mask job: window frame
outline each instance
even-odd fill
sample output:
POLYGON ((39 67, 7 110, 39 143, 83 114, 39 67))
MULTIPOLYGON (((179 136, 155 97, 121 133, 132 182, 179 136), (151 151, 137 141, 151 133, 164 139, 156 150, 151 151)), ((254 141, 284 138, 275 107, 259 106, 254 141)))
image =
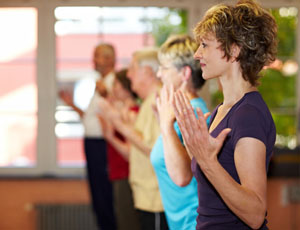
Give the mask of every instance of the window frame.
MULTIPOLYGON (((57 164, 56 141, 56 136, 54 130, 56 123, 55 118, 57 90, 56 85, 56 50, 54 25, 55 23, 54 8, 61 6, 98 6, 102 7, 125 6, 139 6, 144 7, 148 6, 148 1, 132 0, 123 1, 121 0, 106 0, 100 2, 96 0, 53 0, 49 1, 45 0, 18 0, 0 1, 0 7, 33 7, 37 9, 38 19, 38 29, 36 66, 38 93, 38 110, 37 115, 38 121, 37 136, 36 167, 31 168, 17 167, 0 167, 0 176, 9 177, 39 177, 43 176, 64 177, 83 177, 86 169, 82 168, 61 167, 57 164)), ((187 0, 179 1, 168 0, 164 1, 151 1, 152 7, 173 7, 186 9, 188 13, 188 31, 191 32, 193 27, 208 8, 213 4, 221 3, 217 0, 211 1, 210 3, 200 2, 196 0, 187 0)), ((293 6, 298 8, 298 21, 300 22, 300 4, 297 0, 292 0, 288 1, 282 0, 266 0, 261 4, 267 8, 275 8, 285 6, 293 6)), ((297 120, 299 120, 300 112, 300 86, 299 77, 300 71, 298 71, 297 80, 297 120)), ((207 83, 202 92, 203 97, 208 103, 209 108, 210 106, 209 87, 207 83)), ((299 43, 297 43, 297 61, 299 64, 300 50, 299 43)), ((297 135, 298 144, 300 142, 300 129, 297 123, 298 130, 297 135)), ((297 28, 297 36, 300 37, 300 23, 298 23, 297 28)))

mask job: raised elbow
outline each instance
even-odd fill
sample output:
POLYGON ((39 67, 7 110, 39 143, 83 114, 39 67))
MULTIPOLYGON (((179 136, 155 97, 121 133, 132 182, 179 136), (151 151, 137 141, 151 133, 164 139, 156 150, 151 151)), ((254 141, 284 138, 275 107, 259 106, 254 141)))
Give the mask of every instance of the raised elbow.
POLYGON ((191 176, 185 175, 187 176, 178 176, 175 178, 174 178, 173 182, 178 186, 183 187, 187 186, 190 182, 192 178, 192 176, 191 176))
POLYGON ((252 229, 260 229, 260 228, 262 225, 264 221, 264 217, 262 220, 258 220, 252 221, 254 222, 249 225, 251 228, 252 229))
POLYGON ((265 216, 266 210, 264 211, 258 211, 256 215, 253 216, 252 220, 250 220, 248 224, 251 228, 252 229, 259 229, 263 224, 265 220, 265 216))
POLYGON ((177 185, 181 187, 184 187, 188 185, 190 183, 186 180, 179 180, 176 182, 176 186, 177 185))

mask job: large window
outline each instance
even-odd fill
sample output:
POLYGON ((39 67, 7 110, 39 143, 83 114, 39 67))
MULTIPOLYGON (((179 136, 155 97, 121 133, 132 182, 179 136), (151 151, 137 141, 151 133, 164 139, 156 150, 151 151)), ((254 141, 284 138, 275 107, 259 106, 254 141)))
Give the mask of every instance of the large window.
MULTIPOLYGON (((260 81, 259 90, 271 111, 276 127, 277 134, 276 143, 277 147, 285 147, 293 149, 297 146, 297 97, 296 92, 297 86, 296 81, 298 73, 298 64, 296 58, 296 36, 298 11, 296 7, 282 7, 280 8, 270 10, 275 19, 278 26, 278 47, 277 60, 269 66, 267 66, 262 70, 261 75, 263 76, 260 81)), ((216 105, 222 101, 222 95, 219 90, 217 81, 210 85, 212 96, 212 101, 213 105, 216 105)))
POLYGON ((0 89, 0 167, 33 167, 36 163, 37 116, 37 95, 36 72, 37 23, 37 10, 34 8, 0 8, 0 29, 1 33, 0 40, 0 76, 1 80, 0 89))
POLYGON ((296 34, 298 11, 296 7, 280 7, 282 8, 272 9, 271 11, 276 20, 278 27, 278 49, 277 60, 268 68, 262 72, 264 76, 261 81, 261 85, 259 89, 271 110, 276 126, 277 136, 276 145, 280 147, 285 147, 293 149, 297 146, 297 124, 296 120, 297 114, 297 100, 296 92, 297 86, 296 82, 298 71, 298 64, 296 58, 296 34))
MULTIPOLYGON (((95 81, 99 76, 93 69, 92 58, 93 50, 97 44, 103 42, 112 44, 115 48, 117 56, 117 62, 116 69, 127 67, 130 61, 133 52, 145 46, 154 46, 163 42, 170 33, 186 32, 186 11, 166 8, 148 7, 57 7, 55 10, 56 24, 55 22, 56 43, 57 85, 59 90, 66 90, 71 92, 75 105, 84 110, 85 110, 93 94, 95 85, 95 81)), ((69 107, 65 105, 58 98, 57 105, 57 110, 55 116, 57 123, 55 128, 55 132, 57 137, 57 157, 59 166, 68 167, 75 167, 84 165, 84 157, 82 143, 82 139, 84 132, 79 116, 69 107)))
MULTIPOLYGON (((192 28, 198 21, 210 3, 198 2, 188 4, 184 1, 175 1, 157 2, 158 5, 171 4, 172 7, 100 7, 99 2, 95 0, 88 1, 98 6, 77 6, 81 3, 87 5, 86 1, 39 1, 23 1, 14 0, 0 2, 0 27, 1 31, 0 42, 0 76, 1 80, 0 93, 0 170, 3 175, 18 174, 39 175, 43 174, 52 175, 81 175, 85 161, 83 151, 82 139, 84 131, 78 115, 57 97, 57 92, 61 89, 66 89, 70 91, 77 106, 85 110, 93 93, 95 80, 100 76, 93 70, 92 60, 93 50, 96 45, 102 42, 112 43, 115 47, 117 55, 117 70, 127 66, 134 51, 142 47, 162 44, 170 33, 192 33, 192 28)), ((299 16, 298 7, 280 7, 276 8, 271 10, 278 23, 278 35, 279 43, 278 60, 270 67, 263 70, 264 76, 259 89, 271 110, 277 129, 277 145, 292 148, 296 147, 297 126, 300 127, 297 118, 297 97, 296 90, 298 71, 297 42, 297 20, 299 16)), ((210 81, 208 85, 212 97, 208 104, 212 108, 221 101, 217 82, 210 81)), ((136 5, 138 1, 131 0, 122 2, 123 6, 136 5)), ((114 0, 111 5, 118 4, 114 0)))

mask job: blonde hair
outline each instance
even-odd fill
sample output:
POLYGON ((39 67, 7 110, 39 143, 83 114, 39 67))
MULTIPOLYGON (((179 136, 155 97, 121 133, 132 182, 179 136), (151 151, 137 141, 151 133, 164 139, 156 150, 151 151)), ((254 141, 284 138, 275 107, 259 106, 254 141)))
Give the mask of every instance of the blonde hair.
POLYGON ((192 71, 192 81, 194 89, 198 89, 202 87, 205 81, 202 77, 202 72, 199 61, 194 59, 194 54, 199 46, 194 39, 187 35, 171 35, 167 40, 160 48, 158 53, 158 57, 160 62, 169 61, 179 70, 185 66, 189 66, 192 71))
POLYGON ((157 48, 152 48, 152 47, 150 48, 145 48, 134 52, 133 56, 137 62, 140 67, 147 66, 149 66, 155 74, 158 71, 159 63, 158 59, 157 48))
POLYGON ((167 40, 160 48, 158 53, 158 57, 160 62, 169 61, 171 61, 175 67, 179 68, 179 69, 186 65, 192 66, 196 65, 199 61, 195 61, 194 56, 195 51, 197 50, 198 46, 194 39, 187 35, 171 35, 167 40))

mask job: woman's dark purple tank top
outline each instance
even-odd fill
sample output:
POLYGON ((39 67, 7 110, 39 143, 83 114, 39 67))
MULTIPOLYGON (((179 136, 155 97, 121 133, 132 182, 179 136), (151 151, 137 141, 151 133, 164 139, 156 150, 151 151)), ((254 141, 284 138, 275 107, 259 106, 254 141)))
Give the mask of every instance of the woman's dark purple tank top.
MULTIPOLYGON (((232 177, 235 181, 240 182, 234 162, 234 151, 236 144, 240 138, 247 137, 252 137, 258 139, 264 143, 266 147, 266 171, 268 168, 276 137, 276 129, 270 112, 267 106, 258 91, 254 91, 245 94, 230 110, 219 124, 211 133, 212 137, 217 137, 220 132, 226 128, 231 128, 231 132, 229 133, 219 154, 218 159, 220 163, 224 168, 232 177)), ((192 170, 198 182, 198 186, 199 206, 197 210, 198 213, 196 230, 237 230, 252 229, 238 218, 225 204, 220 196, 199 168, 199 166, 193 157, 192 164, 192 170)), ((218 106, 212 113, 210 124, 211 124, 217 112, 218 106)), ((267 229, 267 221, 266 219, 260 229, 264 230, 267 229)))

